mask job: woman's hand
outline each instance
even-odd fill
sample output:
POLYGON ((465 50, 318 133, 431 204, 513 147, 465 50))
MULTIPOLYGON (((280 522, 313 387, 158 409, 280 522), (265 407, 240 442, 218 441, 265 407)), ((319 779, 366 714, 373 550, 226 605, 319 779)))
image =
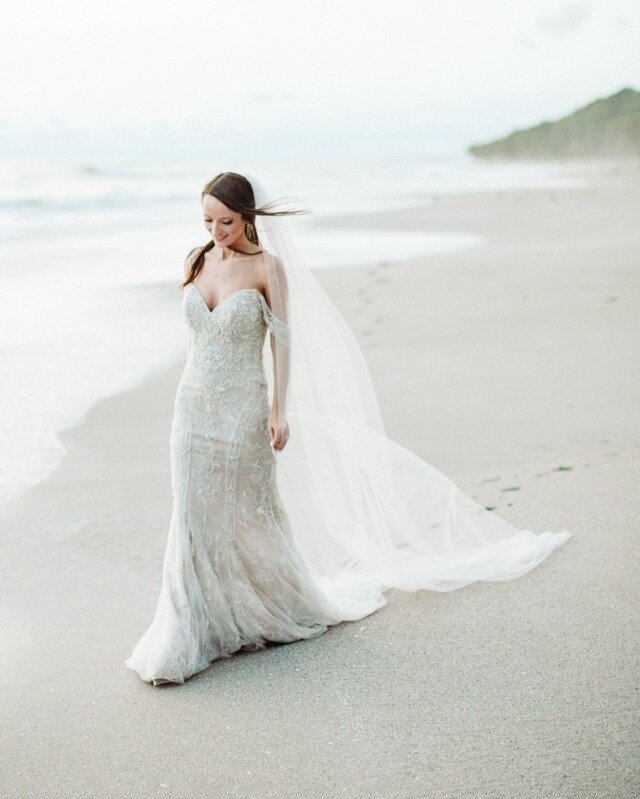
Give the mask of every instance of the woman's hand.
POLYGON ((270 443, 274 450, 282 450, 288 441, 289 433, 288 423, 285 421, 284 426, 279 429, 278 426, 278 411, 277 407, 272 407, 269 414, 268 423, 268 431, 270 439, 270 443))

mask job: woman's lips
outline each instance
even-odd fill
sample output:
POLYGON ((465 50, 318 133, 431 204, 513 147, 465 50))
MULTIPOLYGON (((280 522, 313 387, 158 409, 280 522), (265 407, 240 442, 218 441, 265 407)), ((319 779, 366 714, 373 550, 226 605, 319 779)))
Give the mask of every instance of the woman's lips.
POLYGON ((227 236, 224 236, 220 237, 216 237, 217 242, 218 241, 221 241, 225 239, 226 237, 227 236))

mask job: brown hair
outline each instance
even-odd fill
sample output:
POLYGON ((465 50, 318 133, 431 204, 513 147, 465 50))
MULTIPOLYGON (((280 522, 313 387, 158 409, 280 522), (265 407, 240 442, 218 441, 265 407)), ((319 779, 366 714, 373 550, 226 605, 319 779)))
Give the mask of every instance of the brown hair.
MULTIPOLYGON (((295 215, 309 213, 308 209, 283 210, 277 211, 267 209, 287 199, 274 200, 259 208, 255 207, 255 199, 252 185, 246 177, 234 172, 224 172, 218 174, 204 186, 201 195, 201 200, 207 194, 213 196, 230 209, 241 214, 246 223, 245 229, 247 237, 251 242, 260 246, 259 236, 255 226, 255 215, 272 216, 295 215)), ((214 238, 205 244, 195 248, 190 251, 185 261, 185 265, 190 262, 188 273, 180 288, 183 288, 195 279, 203 267, 205 254, 216 246, 214 238), (195 258, 190 258, 196 252, 195 258)))

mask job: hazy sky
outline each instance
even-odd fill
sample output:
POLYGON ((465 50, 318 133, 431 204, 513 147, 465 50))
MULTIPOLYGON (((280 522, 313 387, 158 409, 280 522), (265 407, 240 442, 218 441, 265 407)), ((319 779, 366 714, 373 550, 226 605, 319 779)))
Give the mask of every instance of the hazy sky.
POLYGON ((558 1, 495 0, 429 3, 398 0, 391 2, 277 0, 218 2, 191 0, 138 4, 122 0, 96 3, 91 0, 39 1, 5 7, 0 38, 0 138, 6 144, 15 136, 63 136, 70 132, 108 137, 113 130, 163 131, 174 138, 198 130, 273 132, 417 132, 470 143, 559 116, 628 85, 640 89, 640 4, 636 0, 558 1))

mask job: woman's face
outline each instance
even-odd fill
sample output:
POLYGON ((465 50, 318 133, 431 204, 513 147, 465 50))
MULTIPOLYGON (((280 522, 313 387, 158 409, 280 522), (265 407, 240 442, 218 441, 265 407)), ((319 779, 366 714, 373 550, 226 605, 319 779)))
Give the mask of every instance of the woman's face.
POLYGON ((240 213, 231 210, 216 198, 206 193, 202 200, 205 227, 218 246, 228 247, 236 243, 243 243, 245 238, 245 222, 240 213))

